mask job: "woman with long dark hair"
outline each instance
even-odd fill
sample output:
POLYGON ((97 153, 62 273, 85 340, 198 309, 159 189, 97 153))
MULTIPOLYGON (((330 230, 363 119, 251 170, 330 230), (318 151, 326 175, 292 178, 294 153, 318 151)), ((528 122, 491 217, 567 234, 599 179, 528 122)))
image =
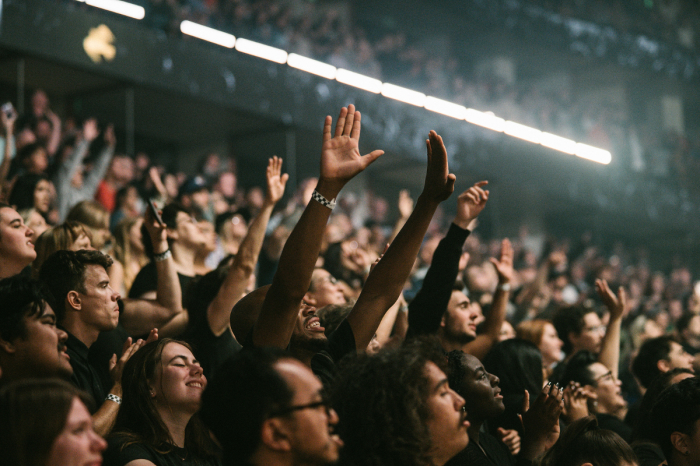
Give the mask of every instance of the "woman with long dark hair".
POLYGON ((124 466, 138 460, 144 460, 158 466, 183 465, 219 466, 218 453, 207 431, 196 414, 200 406, 202 393, 206 387, 207 381, 199 364, 187 343, 167 338, 148 343, 131 357, 125 366, 122 376, 123 400, 112 433, 108 439, 109 447, 105 455, 105 465, 110 466, 124 466))

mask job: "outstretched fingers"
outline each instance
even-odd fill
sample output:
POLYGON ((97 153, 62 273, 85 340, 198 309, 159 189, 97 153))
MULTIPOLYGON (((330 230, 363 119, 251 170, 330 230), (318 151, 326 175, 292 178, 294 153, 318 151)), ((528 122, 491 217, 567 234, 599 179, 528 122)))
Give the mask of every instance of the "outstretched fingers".
POLYGON ((346 136, 350 136, 353 128, 354 120, 355 122, 356 113, 354 105, 350 104, 347 109, 347 115, 345 119, 344 127, 342 133, 342 135, 346 136))
POLYGON ((361 130, 361 114, 358 110, 354 114, 354 119, 350 134, 351 139, 356 139, 359 141, 361 130))
POLYGON ((332 138, 331 133, 332 122, 332 118, 329 114, 325 119, 324 123, 323 134, 323 141, 324 143, 332 138))

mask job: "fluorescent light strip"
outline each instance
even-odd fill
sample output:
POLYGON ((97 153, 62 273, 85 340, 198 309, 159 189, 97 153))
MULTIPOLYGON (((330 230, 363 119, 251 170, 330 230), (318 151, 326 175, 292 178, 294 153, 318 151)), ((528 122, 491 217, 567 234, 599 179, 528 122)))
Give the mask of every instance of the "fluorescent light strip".
POLYGON ((467 109, 466 113, 465 120, 476 125, 499 132, 503 132, 505 124, 505 120, 496 116, 491 112, 482 112, 472 109, 467 109))
POLYGON ((112 12, 140 20, 145 17, 145 9, 141 6, 118 0, 85 0, 85 3, 91 6, 103 9, 112 12))
POLYGON ((465 118, 467 110, 464 106, 459 105, 430 96, 427 96, 424 107, 428 110, 448 116, 460 120, 465 118))
POLYGON ((344 69, 338 68, 335 80, 344 84, 359 88, 372 93, 377 94, 382 90, 382 82, 376 79, 344 69))
POLYGON ((237 51, 275 62, 283 65, 287 60, 288 55, 286 51, 259 43, 245 39, 239 38, 236 42, 235 47, 237 51))
POLYGON ((576 151, 576 142, 572 140, 568 139, 545 132, 542 132, 540 144, 543 146, 559 151, 572 155, 574 155, 576 151))
POLYGON ((576 147, 576 151, 575 155, 582 158, 606 165, 610 163, 612 158, 609 151, 590 146, 582 143, 577 143, 576 147))
POLYGON ((426 99, 426 95, 422 93, 398 86, 388 83, 384 83, 382 86, 381 94, 386 97, 420 107, 424 106, 426 99))
POLYGON ((235 36, 221 31, 186 20, 181 23, 180 28, 182 33, 185 34, 229 48, 233 48, 235 44, 236 40, 235 36))
POLYGON ((539 144, 541 140, 541 131, 527 126, 510 121, 506 121, 504 128, 504 133, 509 135, 532 143, 539 144))
POLYGON ((329 79, 335 79, 337 72, 336 67, 325 63, 302 56, 294 53, 290 53, 287 59, 287 64, 292 67, 303 71, 329 79))

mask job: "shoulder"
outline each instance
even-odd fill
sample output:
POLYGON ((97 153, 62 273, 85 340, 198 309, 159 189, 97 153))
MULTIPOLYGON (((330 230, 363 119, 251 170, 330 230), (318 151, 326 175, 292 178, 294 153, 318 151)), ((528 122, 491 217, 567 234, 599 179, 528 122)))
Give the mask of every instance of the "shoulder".
POLYGON ((129 443, 125 437, 121 436, 116 436, 108 439, 108 449, 103 453, 105 466, 125 466, 129 464, 132 466, 149 466, 152 464, 157 464, 157 455, 152 449, 145 445, 140 443, 129 443), (139 464, 130 464, 135 462, 139 464))

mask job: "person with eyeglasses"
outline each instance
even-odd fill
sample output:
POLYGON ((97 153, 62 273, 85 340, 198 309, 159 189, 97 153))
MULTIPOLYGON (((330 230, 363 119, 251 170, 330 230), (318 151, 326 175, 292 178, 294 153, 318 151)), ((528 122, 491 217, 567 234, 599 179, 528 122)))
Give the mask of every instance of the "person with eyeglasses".
POLYGON ((293 465, 328 465, 337 463, 343 443, 335 430, 339 419, 326 397, 321 383, 309 368, 280 349, 268 348, 243 349, 222 366, 202 397, 201 417, 223 448, 223 464, 228 465, 270 466, 293 465))
POLYGON ((628 442, 631 437, 632 429, 622 421, 626 412, 627 404, 621 393, 621 383, 614 371, 598 361, 597 355, 585 350, 577 353, 570 359, 559 382, 560 386, 568 386, 571 382, 578 383, 588 395, 588 411, 597 417, 600 428, 612 430, 628 442))
POLYGON ((112 432, 107 438, 109 446, 104 455, 104 466, 220 466, 219 451, 197 414, 201 404, 202 394, 207 386, 207 380, 199 363, 188 344, 182 341, 167 338, 148 343, 135 353, 125 366, 122 375, 123 401, 112 432))

